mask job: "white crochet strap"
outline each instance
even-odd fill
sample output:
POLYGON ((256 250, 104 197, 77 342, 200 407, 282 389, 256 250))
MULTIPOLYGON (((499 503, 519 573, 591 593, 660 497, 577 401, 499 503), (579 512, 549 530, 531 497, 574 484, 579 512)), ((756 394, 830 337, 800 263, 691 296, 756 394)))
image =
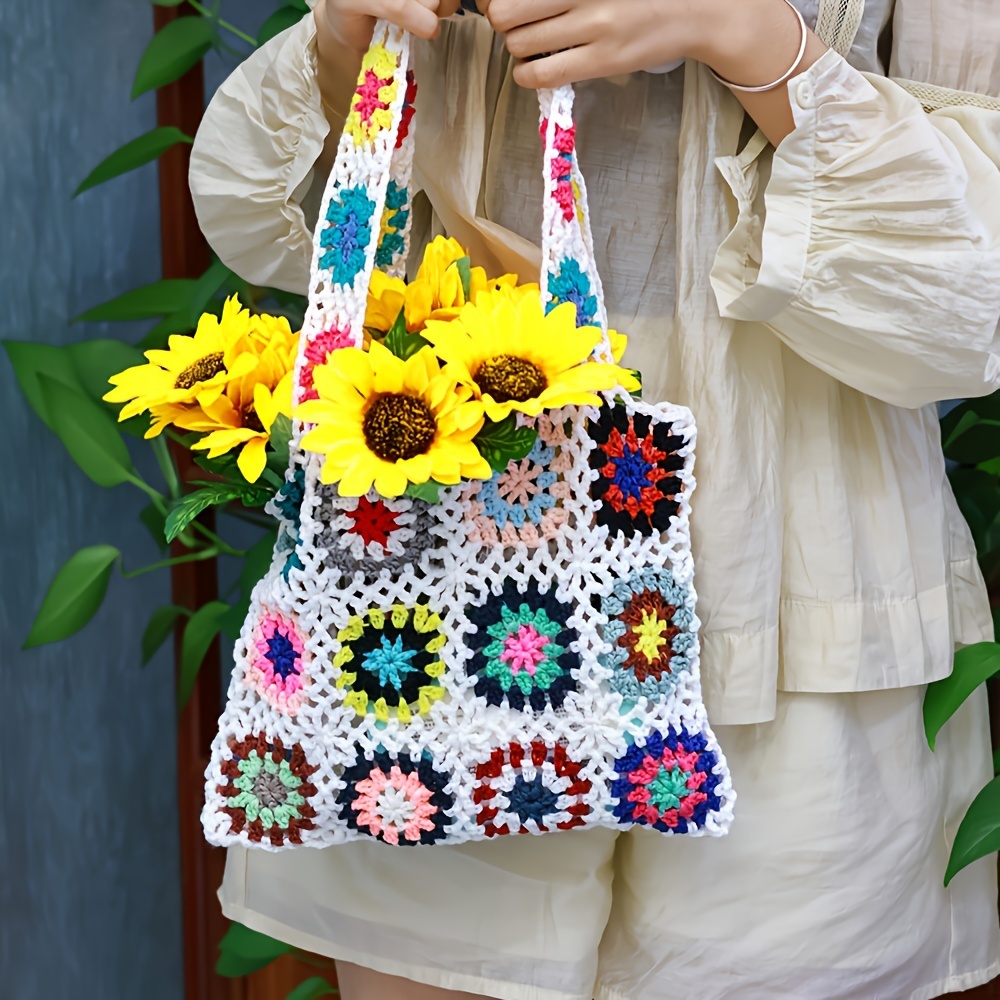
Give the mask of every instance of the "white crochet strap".
POLYGON ((844 57, 849 53, 853 45, 864 16, 865 0, 820 0, 815 33, 828 45, 844 57))

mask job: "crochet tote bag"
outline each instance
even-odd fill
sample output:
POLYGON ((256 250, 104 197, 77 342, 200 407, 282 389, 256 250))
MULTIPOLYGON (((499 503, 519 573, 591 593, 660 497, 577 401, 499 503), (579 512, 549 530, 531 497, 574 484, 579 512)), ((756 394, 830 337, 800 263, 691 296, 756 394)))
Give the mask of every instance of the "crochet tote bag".
MULTIPOLYGON (((207 774, 203 824, 210 842, 279 849, 374 839, 393 845, 452 844, 512 834, 642 825, 669 835, 723 835, 730 825, 735 792, 701 700, 689 519, 695 427, 688 409, 644 403, 619 388, 603 393, 603 407, 567 407, 535 418, 538 437, 531 453, 499 475, 442 489, 437 504, 410 496, 349 498, 320 481, 321 457, 301 450, 304 427, 296 421, 286 484, 269 507, 281 522, 272 567, 258 585, 235 654, 236 664, 207 774)), ((401 275, 408 244, 414 86, 406 34, 379 22, 325 194, 315 240, 310 297, 296 370, 297 399, 313 396, 313 368, 342 346, 361 346, 368 288, 374 267, 401 275)), ((610 361, 601 283, 595 268, 585 189, 575 154, 572 88, 540 93, 544 154, 543 299, 576 302, 578 324, 604 328, 599 357, 610 361)))

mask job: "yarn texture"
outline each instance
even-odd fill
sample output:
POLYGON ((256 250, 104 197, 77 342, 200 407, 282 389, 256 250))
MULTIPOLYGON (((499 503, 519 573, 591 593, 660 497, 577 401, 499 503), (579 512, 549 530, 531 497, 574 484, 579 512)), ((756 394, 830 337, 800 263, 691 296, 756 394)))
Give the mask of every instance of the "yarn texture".
MULTIPOLYGON (((517 419, 538 433, 532 451, 489 478, 443 487, 438 496, 345 496, 321 479, 322 458, 301 446, 310 426, 296 420, 285 485, 267 508, 281 526, 270 570, 257 585, 235 654, 235 667, 206 776, 205 831, 210 842, 275 850, 372 838, 394 846, 432 845, 587 828, 644 826, 667 835, 725 835, 735 800, 726 761, 706 718, 700 688, 698 629, 689 525, 696 429, 689 410, 666 403, 648 404, 621 388, 601 392, 602 406, 568 406, 517 419)), ((366 301, 374 269, 401 277, 408 254, 413 143, 420 126, 406 34, 379 21, 338 150, 315 235, 310 293, 295 375, 297 403, 316 397, 314 371, 339 349, 364 347, 366 301)), ((604 333, 593 357, 613 361, 601 284, 594 262, 586 189, 577 161, 572 88, 539 93, 545 188, 540 289, 546 310, 575 303, 578 326, 597 326, 604 333)), ((414 411, 412 434, 418 439, 425 416, 414 411)))

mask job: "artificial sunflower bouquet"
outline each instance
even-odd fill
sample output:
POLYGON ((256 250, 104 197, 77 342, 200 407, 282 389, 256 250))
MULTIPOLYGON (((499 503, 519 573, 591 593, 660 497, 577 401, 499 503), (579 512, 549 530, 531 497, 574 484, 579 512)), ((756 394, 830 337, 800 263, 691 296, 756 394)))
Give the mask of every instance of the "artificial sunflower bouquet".
POLYGON ((545 312, 538 284, 519 284, 515 274, 490 279, 483 268, 473 267, 466 252, 456 240, 438 237, 427 246, 421 265, 411 282, 376 271, 372 276, 366 312, 364 346, 333 349, 307 374, 308 386, 295 415, 311 427, 302 440, 303 449, 324 455, 321 479, 347 497, 361 497, 373 489, 387 499, 407 494, 434 501, 440 488, 467 480, 488 479, 530 454, 537 438, 534 420, 544 412, 570 405, 601 405, 597 392, 621 385, 632 392, 639 387, 634 373, 617 365, 626 338, 613 334, 614 364, 595 361, 592 355, 604 336, 597 326, 576 326, 577 304, 569 298, 545 312))
POLYGON ((302 438, 302 448, 324 456, 322 480, 352 498, 373 490, 388 499, 407 494, 434 501, 440 488, 473 479, 487 479, 530 454, 537 438, 533 418, 566 405, 601 405, 595 393, 621 385, 632 392, 639 387, 635 373, 618 365, 626 339, 612 332, 613 365, 592 359, 603 332, 596 326, 576 326, 577 304, 569 297, 545 313, 538 284, 520 283, 513 274, 490 280, 456 240, 439 237, 429 244, 412 282, 375 271, 369 290, 363 347, 338 346, 336 338, 316 338, 319 351, 307 349, 300 379, 302 402, 293 409, 293 377, 300 335, 292 331, 286 318, 251 313, 232 295, 218 316, 206 312, 192 336, 170 336, 167 349, 146 351, 147 362, 111 376, 107 401, 121 405, 120 421, 149 412, 148 439, 167 431, 191 449, 200 464, 217 477, 282 485, 293 415, 312 427, 302 438))

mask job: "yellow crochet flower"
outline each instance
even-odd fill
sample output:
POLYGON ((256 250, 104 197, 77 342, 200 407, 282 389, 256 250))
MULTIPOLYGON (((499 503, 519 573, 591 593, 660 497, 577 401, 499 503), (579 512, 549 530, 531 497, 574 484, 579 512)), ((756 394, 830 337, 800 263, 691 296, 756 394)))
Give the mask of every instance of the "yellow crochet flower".
POLYGON ((379 131, 390 128, 392 123, 391 106, 397 95, 398 88, 393 78, 398 64, 397 57, 379 43, 370 47, 363 60, 357 87, 346 122, 347 127, 352 135, 355 146, 359 147, 370 144, 379 131))
MULTIPOLYGON (((132 367, 108 379, 115 388, 104 395, 104 400, 113 403, 125 403, 119 415, 120 422, 155 407, 172 416, 183 411, 184 406, 199 403, 211 403, 221 395, 230 381, 247 375, 257 364, 256 356, 243 350, 241 344, 251 328, 251 314, 240 306, 237 296, 226 300, 221 319, 211 314, 202 315, 194 336, 173 335, 168 339, 168 350, 146 350, 147 364, 132 367)), ((155 419, 146 437, 156 437, 171 420, 155 419)))
MULTIPOLYGON (((468 254, 455 239, 437 237, 427 245, 422 263, 413 281, 408 284, 402 279, 390 277, 379 271, 374 272, 370 284, 365 326, 376 338, 390 331, 403 308, 408 332, 421 332, 429 319, 446 320, 454 318, 466 301, 462 276, 458 264, 468 254)), ((469 301, 475 302, 479 294, 499 289, 516 289, 518 276, 509 274, 490 281, 482 267, 469 267, 469 301)), ((537 286, 525 285, 523 289, 534 288, 537 295, 537 286)))
POLYGON ((576 307, 572 302, 563 303, 546 315, 538 296, 515 296, 499 294, 485 297, 463 307, 452 322, 429 321, 423 335, 460 384, 469 386, 483 403, 488 420, 500 421, 516 410, 534 417, 544 410, 570 405, 601 405, 601 400, 593 393, 620 385, 628 389, 639 385, 629 371, 616 365, 593 362, 590 356, 602 337, 599 327, 576 327, 576 307))
POLYGON ((327 363, 314 369, 314 385, 321 398, 303 403, 296 411, 298 419, 317 425, 302 438, 303 448, 326 456, 321 476, 323 483, 338 483, 341 496, 364 496, 373 487, 385 498, 402 495, 410 483, 422 484, 432 479, 443 484, 456 484, 463 478, 490 478, 492 471, 472 440, 484 424, 482 403, 469 399, 469 392, 457 390, 455 379, 443 372, 433 352, 426 347, 404 362, 376 341, 367 352, 356 348, 343 348, 332 355, 327 363))
POLYGON ((286 317, 254 316, 251 329, 243 342, 244 351, 257 357, 257 363, 249 373, 228 383, 223 394, 210 403, 203 403, 172 416, 171 422, 183 429, 208 433, 192 446, 192 450, 206 450, 211 460, 238 448, 237 464, 246 481, 257 482, 266 465, 266 449, 275 420, 280 413, 291 417, 293 373, 299 335, 292 333, 286 317))

